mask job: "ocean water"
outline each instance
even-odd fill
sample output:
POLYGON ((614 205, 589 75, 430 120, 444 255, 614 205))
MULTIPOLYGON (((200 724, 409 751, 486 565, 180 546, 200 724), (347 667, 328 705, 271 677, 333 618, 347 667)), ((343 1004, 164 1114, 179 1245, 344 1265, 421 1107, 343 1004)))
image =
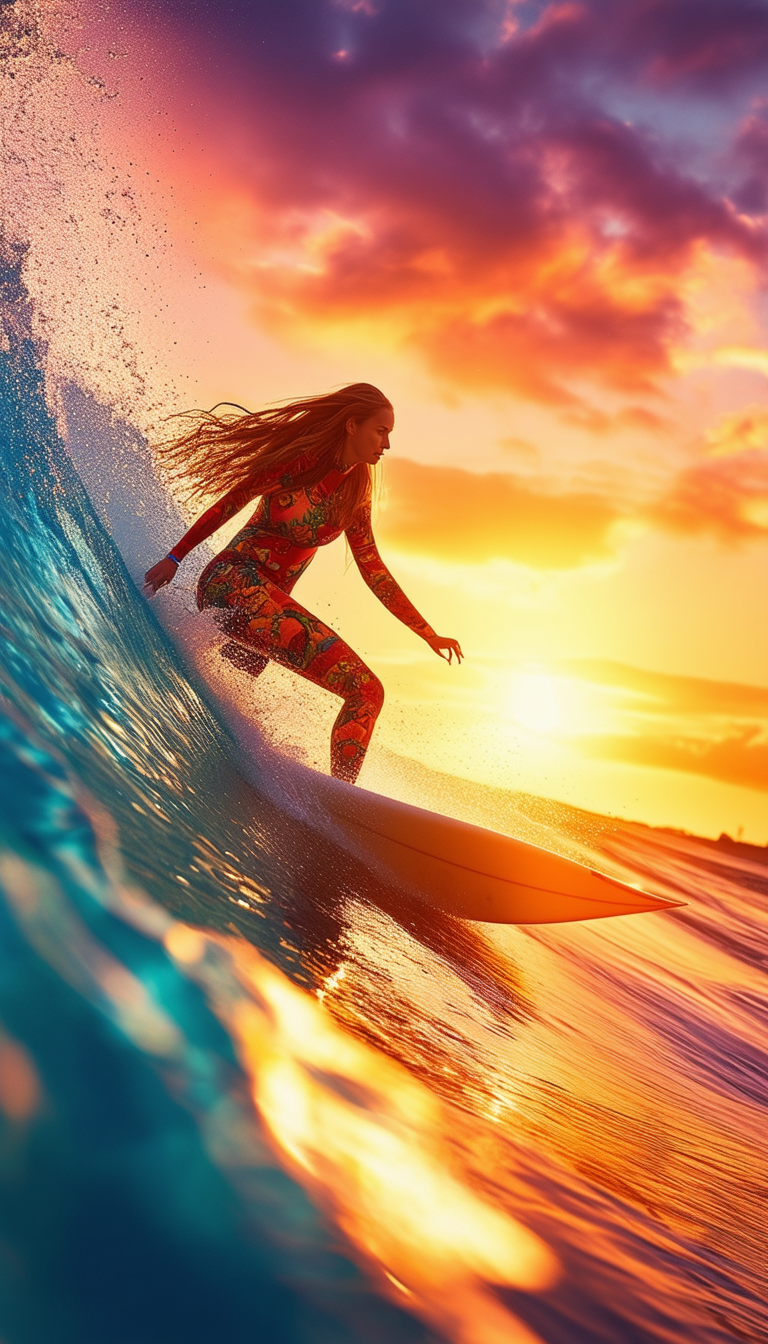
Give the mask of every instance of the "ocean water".
MULTIPOLYGON (((432 912, 384 882, 301 815, 301 774, 250 731, 242 700, 217 698, 200 673, 205 661, 186 605, 150 608, 131 577, 161 525, 164 505, 136 433, 78 388, 60 389, 57 418, 45 388, 45 351, 32 340, 21 251, 5 250, 2 277, 2 574, 0 942, 0 1338, 7 1344, 135 1344, 449 1340, 461 1344, 640 1344, 768 1340, 765 1310, 766 962, 768 867, 760 850, 714 844, 478 789, 467 805, 488 824, 539 839, 687 900, 681 911, 579 925, 529 929, 473 927, 432 912)), ((452 784, 425 773, 415 782, 425 800, 449 796, 452 784)))

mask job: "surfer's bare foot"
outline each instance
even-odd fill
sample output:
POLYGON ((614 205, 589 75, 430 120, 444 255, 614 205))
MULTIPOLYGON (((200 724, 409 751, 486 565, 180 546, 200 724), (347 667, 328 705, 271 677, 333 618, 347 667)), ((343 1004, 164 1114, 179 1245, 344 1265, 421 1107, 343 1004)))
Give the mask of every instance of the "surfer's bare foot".
POLYGON ((260 675, 268 665, 269 659, 235 641, 229 641, 220 648, 220 654, 237 668, 248 673, 254 677, 260 675))

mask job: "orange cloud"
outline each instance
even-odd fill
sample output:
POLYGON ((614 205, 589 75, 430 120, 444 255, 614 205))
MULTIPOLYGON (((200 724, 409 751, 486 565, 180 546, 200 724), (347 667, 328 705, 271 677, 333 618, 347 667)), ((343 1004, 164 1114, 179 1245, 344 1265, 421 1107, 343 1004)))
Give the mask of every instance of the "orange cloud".
POLYGON ((609 661, 580 659, 560 662, 557 668, 581 680, 635 694, 623 711, 628 731, 579 737, 579 745, 587 755, 703 775, 721 781, 755 789, 765 789, 768 784, 768 688, 653 672, 609 661))
POLYGON ((744 409, 725 416, 719 422, 707 435, 708 450, 711 456, 730 456, 753 450, 768 450, 768 408, 761 406, 750 406, 744 409))
POLYGON ((542 569, 568 569, 606 557, 611 551, 611 531, 620 515, 616 506, 593 493, 550 494, 511 474, 495 473, 480 475, 453 468, 425 466, 403 459, 394 459, 387 464, 387 506, 378 528, 389 544, 405 552, 432 556, 446 561, 482 563, 498 557, 542 569))
MULTIPOLYGON (((163 165, 192 214, 179 210, 177 227, 186 236, 205 228, 214 261, 246 291, 261 322, 290 335, 361 324, 376 338, 418 354, 442 381, 471 388, 498 388, 581 415, 583 427, 604 433, 606 419, 584 406, 585 385, 604 386, 633 400, 658 393, 680 368, 678 355, 692 319, 691 279, 706 256, 716 268, 725 256, 738 258, 757 293, 768 260, 768 126, 758 102, 768 64, 768 15, 761 0, 707 0, 692 9, 691 0, 583 0, 516 6, 485 0, 415 4, 410 0, 317 0, 285 6, 266 0, 231 0, 224 24, 216 7, 163 0, 127 0, 123 8, 150 33, 162 57, 162 106, 173 95, 173 132, 165 141, 163 165)), ((643 408, 627 413, 635 426, 659 428, 643 408)), ((116 79, 113 42, 98 77, 116 79)), ((722 341, 760 340, 746 331, 718 333, 722 341)), ((77 59, 94 61, 93 42, 85 42, 77 59)))
POLYGON ((607 413, 587 404, 566 412, 562 416, 565 422, 587 430, 594 434, 606 435, 614 431, 625 429, 637 430, 656 435, 669 433, 673 425, 669 420, 645 407, 637 405, 629 405, 614 414, 607 413))
POLYGON ((663 673, 638 668, 609 660, 578 659, 561 661, 556 667, 583 680, 640 693, 654 703, 654 712, 669 714, 682 713, 768 720, 768 689, 739 683, 714 681, 709 679, 663 673))
POLYGON ((379 527, 388 544, 406 552, 458 563, 483 563, 493 559, 505 559, 539 569, 569 569, 604 559, 613 553, 618 539, 617 522, 631 520, 679 535, 709 535, 726 544, 768 539, 768 455, 751 452, 728 458, 707 458, 680 472, 652 503, 628 498, 631 479, 602 471, 594 485, 560 492, 512 473, 479 474, 456 468, 419 464, 397 457, 387 463, 388 502, 379 527))
MULTIPOLYGON (((634 405, 614 418, 591 410, 573 385, 587 382, 634 397, 658 393, 662 379, 675 373, 672 351, 687 335, 686 309, 681 294, 683 278, 702 256, 698 231, 683 241, 672 227, 670 240, 603 235, 603 206, 595 210, 583 199, 599 187, 584 177, 578 146, 563 151, 572 183, 566 197, 522 155, 517 192, 537 197, 536 212, 501 237, 489 237, 479 220, 451 219, 435 201, 417 201, 424 188, 413 188, 414 199, 396 199, 380 191, 344 219, 331 212, 278 211, 255 201, 245 236, 235 236, 230 252, 250 259, 237 265, 237 278, 249 291, 260 320, 282 331, 345 329, 358 325, 421 355, 438 379, 475 389, 500 388, 586 418, 581 424, 601 432, 615 424, 656 430, 664 423, 651 411, 634 405)), ((226 219, 216 230, 231 231, 226 219)))
POLYGON ((709 534, 729 544, 752 540, 768 540, 768 452, 743 451, 735 456, 710 458, 697 463, 679 474, 670 487, 647 512, 648 519, 666 530, 685 535, 709 534))
POLYGON ((580 746, 587 754, 603 759, 609 759, 702 775, 728 783, 764 791, 768 777, 768 744, 758 727, 753 727, 718 741, 694 735, 650 733, 646 731, 641 735, 620 735, 580 739, 580 746))

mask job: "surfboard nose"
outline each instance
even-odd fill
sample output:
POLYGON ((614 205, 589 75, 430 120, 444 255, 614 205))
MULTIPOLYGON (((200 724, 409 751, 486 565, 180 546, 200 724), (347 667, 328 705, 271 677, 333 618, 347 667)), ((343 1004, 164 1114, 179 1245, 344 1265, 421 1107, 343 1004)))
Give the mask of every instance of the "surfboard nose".
POLYGON ((349 789, 326 779, 320 787, 329 812, 342 831, 352 840, 362 860, 387 870, 389 877, 435 907, 463 919, 494 923, 535 924, 576 921, 669 910, 686 903, 657 896, 538 846, 359 789, 349 789))

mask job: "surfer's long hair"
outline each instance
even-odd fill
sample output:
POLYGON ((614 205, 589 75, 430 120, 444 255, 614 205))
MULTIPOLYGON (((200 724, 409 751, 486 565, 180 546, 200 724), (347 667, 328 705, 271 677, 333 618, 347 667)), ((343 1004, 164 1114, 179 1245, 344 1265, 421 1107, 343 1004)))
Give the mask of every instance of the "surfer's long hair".
MULTIPOLYGON (((349 418, 361 421, 392 405, 379 389, 367 383, 356 383, 328 394, 292 401, 252 413, 238 406, 233 411, 217 414, 218 406, 211 411, 185 411, 178 417, 189 425, 185 432, 157 444, 160 467, 173 483, 185 484, 189 498, 201 500, 219 496, 261 474, 264 469, 285 465, 282 489, 313 486, 339 464, 349 418)), ((361 462, 348 471, 333 496, 336 523, 346 528, 361 506, 372 499, 373 468, 361 462)))

